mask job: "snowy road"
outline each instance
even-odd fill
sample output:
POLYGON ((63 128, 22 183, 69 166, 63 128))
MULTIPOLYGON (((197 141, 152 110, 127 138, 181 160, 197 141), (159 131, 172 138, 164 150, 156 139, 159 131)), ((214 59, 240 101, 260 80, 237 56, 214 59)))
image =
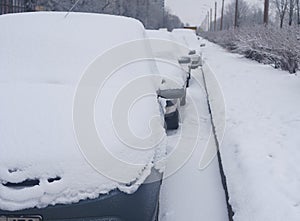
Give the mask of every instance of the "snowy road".
MULTIPOLYGON (((160 204, 160 221, 204 220, 221 221, 227 220, 227 211, 224 192, 220 175, 217 158, 215 157, 211 164, 204 170, 199 170, 199 162, 212 130, 206 95, 202 79, 199 68, 198 72, 194 72, 195 76, 192 78, 190 88, 188 88, 188 97, 187 104, 181 111, 181 115, 183 118, 183 123, 192 127, 195 122, 195 116, 189 115, 192 100, 196 105, 197 110, 200 117, 200 122, 199 141, 189 161, 178 171, 173 175, 163 180, 161 191, 160 204), (201 81, 199 85, 195 79, 195 77, 201 81)), ((170 145, 174 144, 179 135, 174 133, 167 138, 170 145)), ((183 136, 188 136, 191 134, 183 134, 183 136)))

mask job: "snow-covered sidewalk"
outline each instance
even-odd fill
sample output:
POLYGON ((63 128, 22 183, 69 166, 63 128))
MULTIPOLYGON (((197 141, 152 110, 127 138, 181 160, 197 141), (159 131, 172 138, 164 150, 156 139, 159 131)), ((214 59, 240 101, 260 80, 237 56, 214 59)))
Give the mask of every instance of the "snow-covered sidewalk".
POLYGON ((291 75, 287 72, 276 70, 269 66, 259 64, 235 54, 229 53, 220 47, 206 41, 206 46, 203 50, 204 58, 209 65, 219 81, 224 95, 226 106, 226 126, 225 135, 221 147, 221 153, 229 190, 231 204, 235 213, 234 221, 245 221, 286 220, 293 221, 300 220, 300 170, 298 164, 300 160, 300 138, 299 134, 300 128, 300 76, 291 75))
MULTIPOLYGON (((191 156, 186 163, 177 171, 169 177, 164 177, 162 184, 160 195, 160 210, 159 215, 160 221, 204 220, 211 221, 224 221, 228 218, 224 191, 221 181, 217 157, 215 158, 208 167, 203 170, 198 169, 201 158, 205 151, 212 131, 211 119, 207 102, 207 98, 201 71, 198 69, 192 72, 192 78, 190 82, 190 86, 187 90, 187 101, 186 105, 180 108, 181 125, 178 131, 168 133, 167 141, 168 143, 167 150, 170 155, 173 150, 177 149, 177 143, 180 142, 184 143, 184 152, 190 152, 194 148, 191 156), (198 141, 195 147, 192 141, 198 141)), ((171 33, 156 31, 148 32, 150 36, 175 41, 185 45, 191 49, 200 49, 200 43, 193 32, 188 30, 175 30, 171 33)), ((176 47, 170 49, 169 53, 179 57, 180 55, 176 47)), ((172 162, 167 162, 166 169, 167 172, 173 166, 172 162)), ((170 174, 165 171, 164 176, 170 174)))
MULTIPOLYGON (((204 88, 196 82, 196 80, 192 77, 190 88, 188 88, 188 97, 186 106, 181 109, 181 116, 183 116, 183 124, 193 130, 197 116, 192 115, 190 110, 192 105, 192 99, 196 106, 200 121, 200 127, 198 143, 191 157, 183 167, 174 174, 163 181, 160 200, 160 221, 202 220, 223 221, 227 219, 227 214, 224 191, 222 186, 217 159, 216 157, 209 166, 204 170, 199 170, 199 162, 204 151, 211 132, 211 127, 210 116, 208 110, 206 96, 204 88)), ((190 133, 179 135, 179 133, 171 135, 168 138, 169 145, 174 146, 179 136, 189 139, 194 139, 189 136, 194 133, 190 133)))

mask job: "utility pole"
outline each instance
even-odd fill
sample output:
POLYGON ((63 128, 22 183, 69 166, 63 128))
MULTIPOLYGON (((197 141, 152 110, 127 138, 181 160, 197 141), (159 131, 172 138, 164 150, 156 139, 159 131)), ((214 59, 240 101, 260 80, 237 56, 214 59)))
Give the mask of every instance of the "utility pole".
POLYGON ((206 15, 203 21, 200 26, 200 28, 204 31, 208 30, 207 29, 207 15, 206 15))
POLYGON ((217 2, 215 2, 215 10, 214 23, 214 31, 217 31, 217 2))
POLYGON ((221 17, 220 30, 221 32, 223 29, 223 21, 224 17, 223 19, 224 15, 224 0, 222 0, 222 6, 221 13, 221 17))
POLYGON ((290 0, 289 15, 289 26, 291 26, 293 21, 294 11, 294 5, 295 1, 294 0, 290 0))
POLYGON ((297 14, 297 24, 300 25, 300 9, 299 0, 296 0, 297 14))
POLYGON ((238 4, 238 0, 236 0, 235 9, 235 15, 234 28, 237 28, 238 26, 238 19, 239 15, 238 17, 239 11, 238 4))
POLYGON ((207 13, 207 31, 211 30, 210 29, 210 25, 209 14, 209 10, 207 13))
POLYGON ((265 0, 264 7, 264 22, 263 20, 264 24, 265 25, 267 26, 269 22, 269 0, 265 0))
POLYGON ((149 0, 146 0, 145 4, 146 2, 145 6, 146 4, 146 12, 145 27, 148 28, 149 28, 149 0))
POLYGON ((212 25, 213 27, 212 22, 212 15, 213 11, 212 13, 212 8, 210 8, 210 30, 211 32, 213 30, 212 25))

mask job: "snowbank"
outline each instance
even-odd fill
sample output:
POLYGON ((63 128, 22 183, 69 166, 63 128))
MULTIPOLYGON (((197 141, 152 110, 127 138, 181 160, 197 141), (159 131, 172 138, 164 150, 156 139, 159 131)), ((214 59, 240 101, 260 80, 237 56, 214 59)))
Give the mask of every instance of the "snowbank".
MULTIPOLYGON (((150 172, 155 155, 156 149, 141 152, 137 150, 130 149, 122 143, 112 131, 112 122, 101 121, 103 116, 95 116, 95 122, 98 130, 105 133, 104 142, 113 154, 120 159, 132 163, 141 164, 135 173, 127 175, 131 185, 122 184, 104 177, 91 167, 84 158, 77 145, 73 127, 72 116, 73 100, 77 85, 83 73, 91 61, 108 49, 124 42, 145 38, 145 32, 141 23, 133 19, 104 15, 72 13, 65 19, 65 13, 31 13, 27 14, 9 15, 0 16, 1 33, 0 38, 0 65, 1 69, 0 78, 0 153, 0 190, 0 209, 7 210, 17 210, 34 207, 43 207, 60 203, 70 203, 89 198, 95 198, 100 194, 104 194, 116 188, 129 193, 134 192, 150 172), (32 187, 18 189, 4 186, 5 183, 20 183, 28 179, 37 180, 39 184, 32 187)), ((105 105, 96 101, 96 113, 110 114, 108 110, 114 97, 121 87, 142 74, 151 74, 149 65, 137 63, 118 70, 104 88, 103 93, 108 95, 105 105)), ((151 118, 160 114, 156 98, 150 97, 140 99, 130 112, 134 128, 139 128, 138 135, 143 137, 149 133, 148 123, 151 118)), ((110 119, 110 115, 104 115, 105 119, 110 119)), ((152 84, 154 93, 157 88, 152 84)))
POLYGON ((271 67, 259 64, 243 58, 239 55, 229 53, 214 44, 207 42, 203 52, 206 61, 210 66, 218 81, 224 94, 226 106, 226 130, 221 149, 222 158, 228 186, 231 204, 235 213, 234 220, 241 221, 287 220, 294 221, 299 220, 300 214, 300 194, 299 190, 300 182, 300 172, 298 165, 300 158, 300 152, 299 148, 300 140, 298 133, 300 129, 300 121, 299 106, 300 95, 299 91, 300 85, 300 77, 293 75, 288 75, 282 71, 275 70, 271 67))

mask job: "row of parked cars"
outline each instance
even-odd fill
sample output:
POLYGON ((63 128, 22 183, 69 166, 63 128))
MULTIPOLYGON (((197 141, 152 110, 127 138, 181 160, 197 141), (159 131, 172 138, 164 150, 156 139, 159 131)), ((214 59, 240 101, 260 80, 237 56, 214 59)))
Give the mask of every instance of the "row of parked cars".
POLYGON ((181 88, 171 88, 164 90, 159 90, 158 95, 160 97, 166 99, 166 104, 164 117, 165 121, 165 126, 166 130, 174 130, 178 129, 179 125, 179 110, 180 106, 184 106, 186 103, 186 98, 187 88, 189 87, 190 83, 192 70, 199 68, 202 64, 202 56, 195 50, 191 50, 188 55, 184 56, 178 58, 178 62, 182 67, 182 69, 185 73, 186 78, 184 84, 181 88))
MULTIPOLYGON (((59 189, 61 184, 66 189, 72 189, 74 183, 65 179, 66 172, 63 167, 58 169, 61 173, 56 175, 49 171, 49 176, 45 181, 44 177, 48 175, 46 171, 41 174, 35 173, 38 169, 38 164, 33 171, 25 172, 26 159, 22 163, 17 161, 23 156, 7 158, 1 154, 0 189, 0 221, 40 221, 44 220, 101 221, 157 221, 159 210, 159 194, 163 173, 153 167, 151 173, 145 181, 135 192, 129 194, 116 187, 104 193, 99 192, 98 197, 86 197, 84 187, 81 188, 82 199, 68 202, 68 197, 73 198, 74 193, 66 193, 59 189), (65 200, 60 201, 54 199, 48 202, 49 197, 54 191, 58 198, 65 194, 65 200), (34 195, 41 195, 36 198, 26 197, 27 193, 34 195), (40 187, 51 186, 50 190, 44 189, 42 194, 40 187), (150 180, 157 180, 154 182, 147 182, 150 180)), ((0 82, 6 85, 1 89, 10 88, 12 83, 15 87, 30 84, 30 91, 34 86, 38 88, 29 96, 38 96, 39 91, 43 89, 44 85, 56 85, 67 88, 71 85, 62 81, 50 80, 46 83, 39 79, 40 75, 33 76, 40 80, 31 79, 28 83, 27 72, 34 70, 30 63, 37 62, 30 56, 24 56, 24 50, 29 50, 35 43, 35 38, 39 37, 37 45, 39 55, 52 54, 53 58, 46 60, 49 64, 36 64, 43 66, 52 65, 48 68, 69 69, 66 63, 52 61, 61 55, 53 53, 52 47, 56 47, 56 41, 64 42, 69 45, 73 44, 71 40, 76 30, 92 24, 88 23, 95 19, 104 19, 110 29, 109 21, 119 23, 121 27, 125 18, 117 18, 113 16, 97 17, 86 14, 72 14, 67 18, 71 21, 69 25, 65 26, 64 14, 58 13, 25 14, 0 16, 0 23, 8 28, 12 24, 21 26, 25 23, 29 25, 31 21, 40 21, 47 28, 36 29, 31 33, 30 29, 17 32, 6 29, 5 33, 0 36, 0 47, 5 49, 4 44, 8 45, 7 50, 11 52, 13 56, 5 56, 0 54, 0 66, 5 66, 7 71, 0 72, 0 82), (13 47, 14 40, 23 35, 32 39, 27 47, 8 49, 13 47), (62 36, 58 33, 46 32, 49 28, 54 30, 57 25, 71 30, 68 36, 62 36), (25 67, 16 66, 18 59, 23 59, 25 67), (17 68, 24 75, 9 73, 9 69, 13 72, 17 68), (40 49, 48 44, 53 45, 45 50, 40 49), (9 74, 14 75, 10 80, 9 74)), ((186 55, 177 59, 185 75, 185 81, 181 88, 169 88, 161 87, 156 92, 160 105, 164 105, 163 110, 164 127, 166 131, 179 129, 180 124, 180 107, 186 105, 186 95, 191 79, 191 71, 201 66, 202 62, 201 55, 196 51, 192 50, 186 55)), ((12 134, 11 129, 6 129, 4 124, 0 129, 0 153, 9 152, 9 148, 13 148, 18 156, 18 150, 26 153, 27 144, 33 146, 38 134, 30 133, 26 136, 26 143, 22 144, 23 134, 12 134)), ((25 102, 23 98, 7 93, 8 101, 0 96, 0 106, 6 102, 8 119, 19 118, 23 113, 22 109, 15 110, 13 104, 25 102), (11 114, 8 108, 12 108, 11 114)), ((45 163, 56 167, 50 159, 38 159, 39 145, 47 146, 47 142, 53 144, 53 140, 44 139, 37 146, 36 151, 24 156, 35 159, 32 155, 36 154, 36 161, 45 163)), ((82 50, 82 60, 92 49, 92 43, 90 47, 83 38, 77 47, 82 50)), ((47 113, 35 116, 29 112, 26 118, 32 119, 41 117, 48 118, 47 113)), ((38 122, 31 125, 42 131, 47 125, 38 122)), ((33 106, 45 105, 44 103, 34 102, 29 99, 26 105, 33 106)), ((21 123, 16 130, 25 133, 32 128, 24 128, 21 123)), ((128 27, 136 26, 140 30, 140 23, 130 20, 128 27)), ((58 94, 53 101, 55 106, 56 100, 64 99, 65 94, 58 94)), ((67 49, 62 51, 67 56, 72 56, 72 52, 67 49)), ((57 89, 46 93, 52 99, 57 89)), ((85 33, 85 37, 94 34, 92 27, 89 33, 85 33)), ((98 44, 105 44, 105 39, 98 39, 98 44)), ((71 75, 76 72, 76 69, 69 71, 71 75)), ((61 138, 55 143, 59 144, 64 138, 61 138)), ((49 78, 56 73, 48 73, 49 78)), ((64 119, 57 123, 64 124, 64 119)), ((120 30, 120 36, 125 33, 120 30)), ((72 134, 73 130, 65 132, 72 134)), ((81 178, 87 174, 80 174, 81 178)), ((71 181, 76 183, 76 178, 71 181)), ((27 88, 23 93, 27 94, 27 88)), ((39 100, 32 97, 34 101, 39 100)), ((56 156, 59 158, 59 151, 56 156)), ((18 122, 14 125, 18 127, 18 122)), ((76 62, 81 63, 80 59, 76 62)), ((55 152, 55 149, 49 151, 55 152)))

